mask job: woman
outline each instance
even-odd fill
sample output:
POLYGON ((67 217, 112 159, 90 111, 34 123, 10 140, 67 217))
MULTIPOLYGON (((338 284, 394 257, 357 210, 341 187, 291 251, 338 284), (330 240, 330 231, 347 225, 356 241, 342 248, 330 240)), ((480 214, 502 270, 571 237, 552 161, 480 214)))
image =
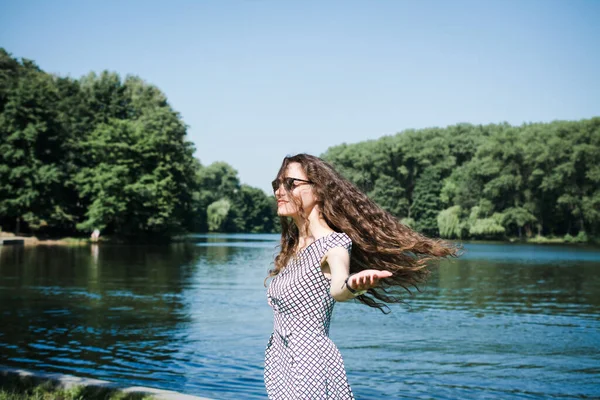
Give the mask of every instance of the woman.
POLYGON ((456 255, 456 248, 442 241, 427 238, 409 229, 374 203, 364 194, 320 158, 304 154, 284 158, 273 186, 282 227, 281 248, 269 277, 273 277, 268 289, 268 301, 274 312, 274 331, 269 340, 265 355, 265 384, 270 399, 353 399, 340 353, 328 336, 330 319, 335 301, 345 301, 355 298, 364 304, 384 310, 385 304, 401 300, 388 295, 385 287, 393 285, 401 286, 410 291, 409 287, 424 281, 428 273, 426 261, 456 255))

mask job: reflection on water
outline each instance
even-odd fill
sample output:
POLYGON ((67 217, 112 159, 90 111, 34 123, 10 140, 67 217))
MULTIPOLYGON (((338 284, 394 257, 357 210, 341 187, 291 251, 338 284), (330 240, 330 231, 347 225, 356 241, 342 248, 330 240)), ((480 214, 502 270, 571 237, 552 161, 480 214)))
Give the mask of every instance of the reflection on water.
POLYGON ((583 262, 569 266, 557 266, 521 264, 465 259, 458 263, 447 263, 437 271, 437 283, 438 291, 431 300, 439 301, 442 296, 445 302, 439 306, 457 309, 476 309, 480 312, 539 313, 553 313, 579 315, 588 313, 597 315, 600 308, 599 273, 598 268, 600 264, 583 262))
MULTIPOLYGON (((59 372, 180 391, 219 399, 266 398, 262 378, 263 351, 272 326, 272 314, 266 303, 263 281, 276 253, 277 235, 197 235, 194 243, 159 246, 20 247, 0 246, 0 364, 43 371, 59 372)), ((434 272, 429 283, 403 305, 394 305, 389 316, 355 303, 337 304, 330 330, 344 357, 350 381, 358 399, 403 398, 583 398, 600 396, 600 250, 581 247, 468 244, 463 258, 443 263, 434 272)))

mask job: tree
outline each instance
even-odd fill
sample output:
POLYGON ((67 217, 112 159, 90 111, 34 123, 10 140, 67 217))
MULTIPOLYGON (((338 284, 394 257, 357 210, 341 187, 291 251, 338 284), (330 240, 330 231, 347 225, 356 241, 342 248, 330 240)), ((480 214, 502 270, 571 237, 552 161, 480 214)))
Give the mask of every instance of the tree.
POLYGON ((222 232, 228 218, 229 212, 231 208, 231 202, 227 199, 221 199, 216 201, 209 205, 207 209, 208 223, 208 227, 209 231, 214 232, 222 232))
MULTIPOLYGON (((193 209, 192 196, 196 183, 194 178, 196 163, 192 156, 193 146, 185 140, 186 130, 178 115, 171 109, 160 91, 138 79, 129 77, 126 81, 124 90, 116 89, 114 84, 108 85, 110 92, 122 95, 125 99, 119 106, 110 100, 108 110, 118 116, 128 115, 129 119, 109 118, 107 122, 99 123, 94 131, 79 146, 87 156, 82 159, 83 164, 73 180, 84 202, 90 204, 85 220, 76 226, 81 230, 100 228, 126 236, 143 235, 169 235, 184 230, 193 209)), ((86 84, 91 87, 104 86, 95 84, 90 75, 86 84)), ((112 82, 112 77, 103 74, 101 80, 112 82)))
POLYGON ((414 218, 416 222, 413 228, 428 235, 438 236, 438 224, 437 217, 441 210, 440 194, 442 186, 440 179, 440 172, 438 168, 433 167, 429 167, 420 175, 416 183, 413 193, 413 201, 410 214, 412 218, 414 218))
POLYGON ((0 108, 2 112, 0 116, 0 214, 3 218, 13 220, 16 231, 20 231, 21 220, 26 223, 29 229, 37 230, 51 223, 60 223, 71 218, 55 201, 63 179, 59 166, 61 154, 60 147, 61 131, 57 121, 57 92, 52 78, 42 73, 32 61, 24 60, 22 64, 16 63, 4 49, 0 49, 0 63, 2 70, 0 77, 0 108))
POLYGON ((444 129, 436 128, 403 131, 396 135, 349 145, 345 144, 328 149, 323 156, 382 207, 426 234, 436 235, 441 221, 445 231, 454 236, 467 235, 471 237, 532 236, 535 230, 539 234, 564 234, 570 232, 597 232, 600 225, 598 189, 600 185, 600 118, 579 121, 525 124, 517 128, 506 123, 485 125, 458 124, 444 129), (474 211, 477 217, 470 218, 474 211))
POLYGON ((438 227, 441 236, 447 238, 462 238, 463 231, 464 225, 461 221, 461 215, 462 211, 460 206, 453 206, 449 208, 440 212, 437 217, 438 227))

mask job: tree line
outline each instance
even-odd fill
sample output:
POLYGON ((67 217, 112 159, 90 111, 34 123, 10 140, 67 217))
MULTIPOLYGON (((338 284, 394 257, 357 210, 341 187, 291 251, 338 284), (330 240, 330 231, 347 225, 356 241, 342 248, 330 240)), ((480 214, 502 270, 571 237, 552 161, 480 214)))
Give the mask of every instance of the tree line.
MULTIPOLYGON (((104 72, 75 79, 45 73, 32 60, 17 60, 0 47, 0 229, 66 236, 90 233, 93 229, 128 238, 163 237, 185 232, 277 232, 279 224, 273 195, 241 183, 236 170, 223 161, 204 166, 193 155, 195 148, 186 138, 186 126, 159 89, 132 75, 122 79, 116 73, 104 72)), ((599 234, 600 218, 600 117, 586 120, 523 124, 456 125, 443 128, 408 130, 376 140, 334 146, 321 155, 376 202, 406 224, 427 235, 447 238, 500 239, 515 237, 553 236, 581 242, 599 234)))
POLYGON ((385 209, 402 219, 404 223, 425 234, 447 238, 500 239, 511 237, 562 237, 568 241, 584 242, 599 234, 600 218, 600 117, 578 121, 556 121, 549 123, 530 123, 515 127, 506 123, 483 125, 459 124, 445 128, 434 128, 404 131, 396 135, 356 144, 344 144, 330 148, 323 156, 385 209))
POLYGON ((88 234, 93 229, 128 238, 164 237, 187 231, 226 231, 269 232, 275 230, 275 201, 261 190, 240 183, 235 170, 226 163, 215 163, 204 167, 193 155, 195 146, 186 139, 186 126, 159 89, 134 76, 128 76, 123 80, 115 73, 90 74, 79 79, 55 76, 44 72, 32 60, 16 60, 4 49, 0 49, 0 227, 5 230, 54 235, 88 234))

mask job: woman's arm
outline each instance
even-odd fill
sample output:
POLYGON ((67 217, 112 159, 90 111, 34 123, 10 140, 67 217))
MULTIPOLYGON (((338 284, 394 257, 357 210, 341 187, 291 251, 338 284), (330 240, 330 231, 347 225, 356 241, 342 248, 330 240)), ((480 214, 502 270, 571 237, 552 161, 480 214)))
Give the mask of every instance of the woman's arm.
POLYGON ((328 264, 331 277, 331 284, 330 293, 335 300, 343 302, 353 298, 354 296, 345 286, 345 280, 349 277, 350 256, 347 249, 341 247, 337 247, 329 250, 326 255, 325 262, 328 264))
POLYGON ((364 270, 349 277, 350 256, 347 250, 341 247, 329 249, 326 255, 325 260, 329 266, 331 277, 331 284, 330 293, 335 300, 341 302, 349 300, 355 297, 355 294, 350 291, 347 286, 348 284, 354 291, 366 290, 377 286, 380 279, 386 278, 393 275, 388 271, 381 271, 372 269, 368 270, 364 270))

